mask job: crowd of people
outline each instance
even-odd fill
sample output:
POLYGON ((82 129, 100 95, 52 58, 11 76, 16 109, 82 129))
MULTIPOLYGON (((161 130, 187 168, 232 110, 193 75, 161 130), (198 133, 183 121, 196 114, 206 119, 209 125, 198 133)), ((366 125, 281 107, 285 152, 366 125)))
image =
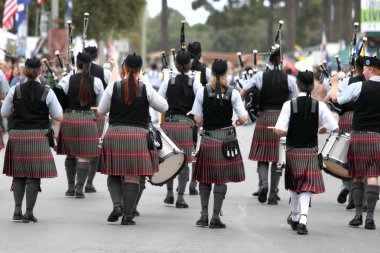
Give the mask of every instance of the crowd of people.
POLYGON ((356 58, 356 75, 339 79, 337 74, 330 78, 331 89, 328 93, 326 86, 320 83, 312 71, 299 71, 295 77, 281 69, 281 55, 279 49, 272 51, 269 58, 271 68, 265 71, 259 71, 247 80, 240 79, 239 84, 235 83, 226 60, 216 58, 208 69, 201 61, 202 51, 200 42, 193 42, 175 54, 175 67, 165 78, 154 63, 144 74, 142 58, 134 53, 124 59, 120 69, 115 59, 109 59, 112 71, 98 65, 98 52, 96 47, 89 46, 77 55, 75 68, 55 81, 48 73, 43 79, 44 67, 39 59, 27 59, 22 69, 16 66, 0 71, 0 94, 4 100, 1 111, 2 117, 8 119, 8 141, 5 145, 4 174, 13 178, 12 187, 15 203, 13 220, 28 223, 38 222, 33 212, 42 178, 57 177, 51 146, 58 155, 66 155, 65 165, 68 187, 65 196, 83 199, 86 193, 97 192, 92 182, 97 171, 108 176, 107 184, 112 202, 112 211, 106 219, 110 222, 117 222, 121 216, 121 225, 135 225, 134 218, 139 215, 137 206, 145 188, 146 177, 151 177, 160 170, 159 147, 148 143, 153 123, 160 123, 161 130, 182 150, 185 158, 179 171, 163 183, 167 184, 167 192, 164 203, 180 208, 189 208, 183 196, 187 186, 191 194, 200 196, 201 217, 194 223, 200 227, 225 228, 220 216, 227 189, 227 183, 245 181, 245 169, 237 137, 236 127, 247 123, 249 117, 242 98, 254 87, 260 95, 259 116, 256 121, 248 159, 257 161, 259 189, 253 195, 258 197, 258 202, 276 206, 280 200, 278 194, 283 168, 279 166, 279 137, 286 136, 285 189, 289 192, 290 214, 286 219, 291 229, 302 235, 308 234, 307 225, 312 195, 325 192, 321 169, 323 164, 318 154, 318 133, 332 133, 342 131, 352 134, 348 155, 348 173, 353 182, 347 178, 338 199, 340 203, 346 202, 347 195, 352 196, 349 205, 357 210, 349 225, 355 227, 363 225, 363 200, 367 200, 365 229, 375 229, 374 212, 379 193, 378 178, 380 174, 380 115, 378 111, 380 88, 380 60, 375 57, 356 58), (338 122, 333 116, 327 105, 334 102, 344 106, 338 122), (211 220, 208 209, 211 192, 213 190, 214 202, 211 220), (49 119, 61 122, 58 132, 51 131, 52 125, 49 119), (174 196, 174 177, 178 177, 177 196, 174 196), (21 208, 25 196, 26 212, 21 208), (197 142, 201 144, 196 151, 197 142), (57 136, 57 145, 53 142, 57 136))

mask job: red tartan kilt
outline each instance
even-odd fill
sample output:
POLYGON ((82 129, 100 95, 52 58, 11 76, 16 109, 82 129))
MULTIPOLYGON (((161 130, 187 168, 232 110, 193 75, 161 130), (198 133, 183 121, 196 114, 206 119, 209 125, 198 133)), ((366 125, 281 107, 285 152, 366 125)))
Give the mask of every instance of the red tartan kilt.
POLYGON ((99 141, 98 129, 95 116, 91 111, 83 113, 65 113, 64 118, 62 122, 58 137, 57 154, 65 155, 69 155, 83 157, 95 157, 99 155, 98 145, 99 141))
POLYGON ((352 125, 353 111, 348 111, 339 117, 339 123, 338 121, 339 129, 339 130, 345 133, 350 133, 352 129, 352 125))
POLYGON ((13 177, 44 178, 50 178, 57 177, 57 173, 55 164, 49 144, 47 134, 47 130, 9 130, 9 137, 6 148, 4 161, 3 174, 13 177))
POLYGON ((102 134, 103 133, 103 129, 105 124, 105 117, 106 116, 97 114, 96 116, 96 120, 98 129, 98 134, 100 138, 102 134))
POLYGON ((357 177, 375 177, 380 176, 380 133, 373 133, 352 131, 350 137, 350 145, 348 153, 348 171, 350 176, 357 177))
POLYGON ((187 158, 186 163, 191 163, 193 160, 192 152, 193 152, 194 147, 192 127, 193 125, 192 123, 182 122, 165 122, 165 123, 161 125, 161 129, 165 132, 174 143, 185 152, 187 158))
POLYGON ((4 148, 3 133, 1 127, 0 128, 0 149, 4 148))
POLYGON ((252 141, 249 157, 250 160, 268 162, 277 162, 279 155, 278 151, 279 149, 279 136, 275 135, 272 129, 268 129, 269 126, 273 127, 276 123, 280 113, 280 111, 262 111, 259 118, 257 119, 252 141))
POLYGON ((143 128, 131 126, 114 126, 110 125, 104 138, 100 154, 98 166, 98 171, 103 174, 112 175, 132 175, 151 176, 159 170, 158 165, 158 152, 148 150, 147 137, 148 130, 143 128))
POLYGON ((285 189, 294 191, 298 193, 303 192, 321 193, 325 192, 324 183, 322 173, 318 165, 317 153, 314 148, 294 148, 286 150, 286 157, 285 180, 285 189))

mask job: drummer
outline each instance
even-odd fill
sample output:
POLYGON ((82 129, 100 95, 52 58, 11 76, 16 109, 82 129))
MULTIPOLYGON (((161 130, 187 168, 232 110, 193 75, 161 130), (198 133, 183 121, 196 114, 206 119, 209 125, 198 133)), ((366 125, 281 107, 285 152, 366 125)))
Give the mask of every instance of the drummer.
POLYGON ((147 142, 148 124, 150 119, 149 112, 149 106, 160 112, 165 112, 168 108, 167 102, 149 85, 142 84, 139 79, 143 62, 141 56, 134 54, 129 54, 123 62, 123 72, 125 76, 123 80, 108 85, 98 107, 98 112, 104 115, 109 112, 109 127, 105 135, 99 161, 99 171, 103 174, 108 175, 107 183, 113 204, 113 210, 108 218, 108 222, 116 222, 120 216, 124 214, 121 225, 135 225, 133 213, 140 190, 139 185, 140 176, 152 176, 158 169, 157 154, 148 150, 147 142))
POLYGON ((203 123, 205 132, 201 142, 200 148, 192 178, 200 182, 201 217, 196 223, 197 226, 216 228, 225 228, 226 226, 220 219, 221 208, 227 191, 227 182, 240 182, 245 180, 245 175, 242 157, 238 154, 239 146, 236 137, 236 131, 232 124, 233 110, 238 116, 235 125, 242 125, 247 119, 247 114, 238 91, 227 85, 227 63, 225 60, 215 59, 212 65, 212 71, 213 77, 210 84, 205 87, 198 90, 195 101, 192 109, 192 113, 197 124, 203 123), (223 145, 224 141, 236 142, 233 148, 236 152, 236 156, 228 158, 224 156, 223 145), (209 200, 212 184, 215 184, 213 189, 214 197, 214 206, 211 220, 209 224, 208 211, 209 200))
POLYGON ((293 230, 297 230, 298 234, 305 235, 309 233, 306 227, 312 194, 324 193, 325 189, 317 155, 318 147, 318 137, 317 133, 323 133, 327 131, 338 131, 338 124, 325 104, 316 100, 311 98, 311 92, 314 87, 314 77, 313 72, 309 71, 301 72, 297 73, 297 86, 300 92, 298 98, 293 99, 286 102, 284 104, 274 130, 276 134, 281 136, 286 135, 287 148, 286 155, 285 182, 285 187, 289 192, 291 212, 287 221, 293 230), (323 127, 318 130, 319 123, 323 127))
POLYGON ((380 60, 375 57, 365 57, 363 74, 364 74, 366 81, 361 81, 353 83, 343 90, 338 90, 339 80, 337 76, 332 76, 331 81, 332 86, 331 93, 332 101, 344 104, 354 100, 354 111, 349 151, 348 152, 348 167, 349 175, 354 177, 352 185, 352 191, 355 207, 355 216, 349 223, 350 226, 357 227, 363 224, 362 212, 363 198, 367 198, 367 214, 365 224, 365 229, 376 229, 374 218, 374 212, 378 198, 379 192, 378 177, 380 173, 380 114, 378 109, 380 106, 380 60), (364 179, 367 179, 367 185, 364 186, 364 179))
MULTIPOLYGON (((161 127, 176 144, 178 146, 184 150, 187 158, 186 164, 181 170, 178 176, 178 194, 176 202, 176 208, 188 208, 188 205, 183 198, 190 172, 189 167, 187 164, 192 162, 192 152, 194 147, 193 134, 194 120, 188 116, 188 114, 192 108, 197 90, 202 87, 201 83, 195 80, 194 76, 190 75, 189 71, 191 67, 191 57, 190 52, 181 50, 176 55, 176 67, 179 73, 177 75, 171 76, 169 80, 164 80, 161 85, 159 91, 160 95, 167 99, 169 105, 169 109, 166 113, 165 122, 161 127)), ((167 184, 167 194, 164 203, 169 204, 174 204, 173 180, 170 180, 167 184)))

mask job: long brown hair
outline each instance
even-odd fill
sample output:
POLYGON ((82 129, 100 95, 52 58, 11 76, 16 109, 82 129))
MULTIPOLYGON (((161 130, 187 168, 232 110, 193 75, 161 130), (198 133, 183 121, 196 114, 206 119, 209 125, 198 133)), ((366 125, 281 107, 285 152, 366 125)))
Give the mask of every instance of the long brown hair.
POLYGON ((137 96, 138 88, 138 77, 140 73, 141 69, 141 67, 136 69, 134 72, 132 72, 125 67, 125 65, 123 65, 123 70, 125 74, 126 72, 126 76, 123 85, 124 83, 124 100, 125 104, 129 106, 132 105, 133 102, 129 95, 129 85, 128 81, 130 77, 131 73, 133 76, 133 82, 135 94, 135 96, 137 96))
POLYGON ((23 70, 23 73, 25 77, 29 80, 33 80, 37 78, 40 75, 41 71, 41 67, 39 68, 30 68, 26 66, 25 67, 23 70))
POLYGON ((90 68, 90 64, 84 64, 80 62, 77 62, 77 65, 78 69, 82 69, 82 72, 80 78, 80 86, 78 98, 81 107, 88 105, 91 102, 92 98, 92 93, 93 85, 91 82, 90 68))

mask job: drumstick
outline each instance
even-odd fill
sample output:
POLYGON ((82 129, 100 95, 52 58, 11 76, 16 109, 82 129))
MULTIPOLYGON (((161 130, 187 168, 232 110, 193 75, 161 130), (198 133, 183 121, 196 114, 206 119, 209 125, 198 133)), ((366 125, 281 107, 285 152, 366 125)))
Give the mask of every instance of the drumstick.
POLYGON ((275 126, 268 126, 267 129, 275 129, 275 126))
POLYGON ((98 107, 90 107, 91 110, 97 111, 98 107))
POLYGON ((191 111, 189 111, 186 115, 186 116, 190 116, 191 115, 191 111))

